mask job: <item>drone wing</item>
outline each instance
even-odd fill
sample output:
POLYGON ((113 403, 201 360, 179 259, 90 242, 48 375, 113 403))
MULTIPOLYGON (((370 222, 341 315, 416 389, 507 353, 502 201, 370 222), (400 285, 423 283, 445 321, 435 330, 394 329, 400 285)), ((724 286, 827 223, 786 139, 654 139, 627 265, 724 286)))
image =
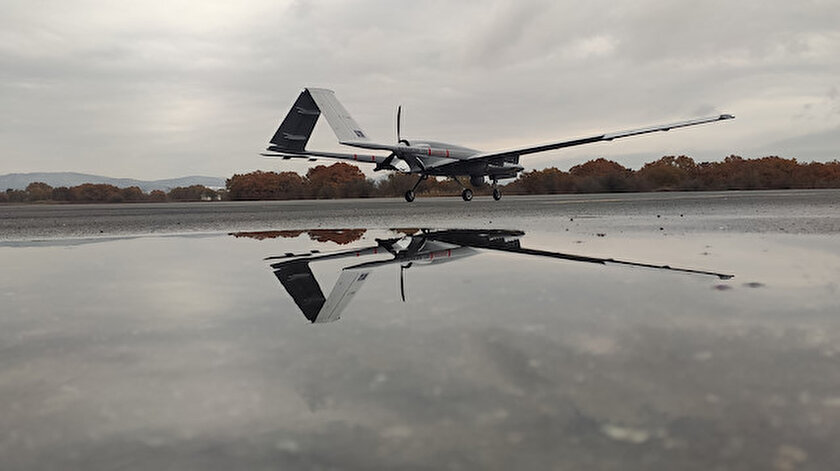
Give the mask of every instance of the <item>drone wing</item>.
POLYGON ((674 267, 667 265, 661 265, 606 258, 593 257, 571 254, 532 249, 516 246, 476 246, 484 249, 552 258, 573 261, 605 265, 610 264, 677 272, 714 276, 722 280, 727 280, 733 278, 733 275, 709 271, 686 268, 674 267))
POLYGON ((635 129, 602 134, 569 140, 561 141, 533 146, 529 146, 499 151, 477 153, 464 159, 468 161, 482 160, 486 161, 507 160, 524 155, 603 141, 611 141, 615 139, 639 135, 685 127, 733 119, 734 115, 726 114, 689 120, 635 129))

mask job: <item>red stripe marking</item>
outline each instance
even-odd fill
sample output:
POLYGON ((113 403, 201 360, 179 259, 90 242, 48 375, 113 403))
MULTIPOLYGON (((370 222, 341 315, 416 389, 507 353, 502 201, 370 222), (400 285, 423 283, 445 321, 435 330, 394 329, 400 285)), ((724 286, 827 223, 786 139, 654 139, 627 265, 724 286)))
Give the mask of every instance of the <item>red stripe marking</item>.
POLYGON ((446 157, 449 157, 450 156, 449 151, 447 148, 446 153, 446 157))
POLYGON ((430 147, 428 150, 428 155, 430 156, 432 155, 432 151, 430 147))
POLYGON ((373 162, 377 161, 375 159, 375 156, 371 155, 371 161, 373 162))
POLYGON ((358 160, 357 158, 357 154, 353 154, 353 156, 354 160, 358 160))
POLYGON ((448 249, 447 252, 447 256, 450 257, 451 257, 451 249, 448 249))

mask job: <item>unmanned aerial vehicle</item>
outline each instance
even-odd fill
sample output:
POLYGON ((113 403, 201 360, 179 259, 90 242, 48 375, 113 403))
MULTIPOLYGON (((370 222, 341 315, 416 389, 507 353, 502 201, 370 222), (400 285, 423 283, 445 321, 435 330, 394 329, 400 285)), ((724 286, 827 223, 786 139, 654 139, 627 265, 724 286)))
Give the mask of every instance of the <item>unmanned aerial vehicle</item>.
POLYGON ((419 175, 417 183, 403 194, 407 202, 414 201, 416 187, 430 176, 442 176, 451 178, 462 186, 462 199, 469 202, 473 196, 472 190, 464 186, 459 177, 468 177, 471 185, 480 187, 488 178, 492 183, 494 200, 501 200, 501 192, 497 186, 498 180, 514 178, 525 168, 518 163, 521 156, 563 148, 633 136, 732 119, 733 115, 725 114, 623 131, 599 134, 592 136, 496 151, 485 152, 457 145, 428 140, 402 138, 400 130, 401 106, 397 110, 395 144, 378 143, 371 140, 338 100, 332 90, 316 88, 306 88, 301 93, 271 139, 264 157, 278 157, 283 159, 304 158, 311 160, 319 158, 328 158, 370 163, 375 165, 375 170, 390 170, 419 175), (306 146, 317 121, 322 113, 337 137, 340 144, 368 151, 388 151, 387 156, 365 153, 342 153, 307 150, 306 146))

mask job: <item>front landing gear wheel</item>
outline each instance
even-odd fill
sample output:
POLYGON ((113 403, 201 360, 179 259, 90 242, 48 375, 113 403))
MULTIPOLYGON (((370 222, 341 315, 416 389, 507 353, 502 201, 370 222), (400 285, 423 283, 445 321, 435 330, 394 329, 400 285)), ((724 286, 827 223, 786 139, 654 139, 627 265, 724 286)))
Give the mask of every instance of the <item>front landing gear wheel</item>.
POLYGON ((464 201, 471 201, 473 197, 473 193, 471 189, 465 188, 462 192, 461 196, 464 201))
POLYGON ((501 199, 502 196, 501 191, 496 188, 494 188, 492 193, 493 199, 497 201, 501 199))
POLYGON ((408 190, 404 195, 406 201, 409 202, 413 202, 415 199, 415 194, 413 190, 408 190))

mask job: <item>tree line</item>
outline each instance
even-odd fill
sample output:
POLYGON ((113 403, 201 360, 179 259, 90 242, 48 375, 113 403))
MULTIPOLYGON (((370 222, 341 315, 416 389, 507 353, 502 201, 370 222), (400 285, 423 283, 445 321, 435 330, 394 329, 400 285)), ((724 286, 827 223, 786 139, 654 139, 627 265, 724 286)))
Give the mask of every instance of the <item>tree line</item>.
MULTIPOLYGON (((734 154, 719 162, 696 163, 691 157, 684 156, 665 156, 634 171, 613 161, 600 158, 573 167, 567 172, 554 167, 521 173, 518 178, 501 187, 509 194, 533 194, 725 190, 840 188, 840 161, 801 163, 796 160, 773 156, 747 160, 734 154)), ((305 176, 292 172, 269 172, 259 171, 234 175, 226 181, 226 189, 215 190, 199 185, 174 188, 168 192, 157 190, 145 193, 138 187, 119 188, 108 184, 84 184, 72 187, 54 187, 40 182, 31 183, 25 190, 8 190, 0 193, 0 202, 152 202, 218 200, 271 200, 393 197, 401 196, 416 183, 418 176, 392 173, 380 180, 368 179, 355 165, 339 162, 328 166, 320 165, 309 169, 305 176)), ((426 195, 458 195, 461 190, 460 184, 450 179, 428 178, 417 187, 416 193, 426 195)), ((486 184, 474 189, 476 194, 489 194, 492 188, 486 184)))
MULTIPOLYGON (((417 182, 418 176, 398 173, 389 173, 384 179, 376 180, 367 178, 356 165, 339 162, 328 166, 320 165, 309 169, 305 176, 292 172, 271 172, 257 171, 245 174, 236 174, 226 180, 227 197, 232 200, 270 200, 357 198, 401 196, 417 182)), ((418 192, 429 195, 445 195, 460 194, 461 187, 455 181, 430 178, 420 184, 418 192)))
MULTIPOLYGON (((752 159, 732 155, 719 162, 696 163, 691 157, 683 156, 665 156, 634 171, 610 160, 599 158, 573 167, 567 172, 554 167, 521 173, 514 181, 500 187, 507 194, 537 194, 725 190, 840 188, 840 161, 803 163, 774 156, 752 159)), ((291 172, 265 172, 259 171, 234 176, 227 180, 227 197, 235 200, 356 198, 401 196, 417 182, 417 176, 393 173, 380 180, 367 179, 357 167, 342 162, 327 166, 318 166, 309 170, 306 176, 291 172)), ((461 185, 450 179, 428 178, 418 186, 416 193, 427 195, 460 195, 461 185)), ((490 194, 492 188, 486 184, 474 189, 475 194, 490 194)))
POLYGON ((45 202, 90 203, 154 202, 218 200, 223 198, 223 193, 200 185, 173 188, 167 192, 160 190, 153 190, 147 193, 137 186, 122 188, 109 184, 93 184, 89 183, 68 187, 54 187, 42 182, 32 182, 23 190, 8 189, 4 192, 0 192, 0 203, 45 202))
POLYGON ((814 162, 803 163, 774 156, 752 159, 732 155, 719 162, 696 163, 691 157, 683 156, 667 156, 645 165, 636 171, 624 167, 617 163, 601 158, 573 167, 567 172, 552 168, 522 173, 518 178, 506 186, 506 191, 513 194, 590 193, 613 192, 739 190, 840 188, 840 162, 836 160, 825 163, 814 162))

